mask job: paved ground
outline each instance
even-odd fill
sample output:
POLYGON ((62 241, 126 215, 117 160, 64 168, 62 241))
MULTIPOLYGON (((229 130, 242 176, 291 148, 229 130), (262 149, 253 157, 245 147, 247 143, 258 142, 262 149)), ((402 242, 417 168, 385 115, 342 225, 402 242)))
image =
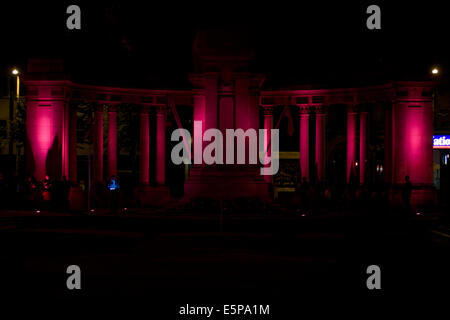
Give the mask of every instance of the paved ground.
POLYGON ((399 296, 417 298, 435 293, 441 295, 449 290, 449 265, 450 231, 438 216, 429 214, 407 219, 383 217, 361 214, 315 217, 296 215, 237 215, 199 214, 154 210, 130 211, 113 216, 99 210, 91 214, 72 214, 40 212, 0 212, 1 274, 1 295, 31 299, 38 297, 65 299, 79 298, 146 299, 152 296, 152 301, 171 314, 180 305, 197 301, 274 304, 283 301, 284 306, 276 308, 277 312, 291 315, 303 301, 337 299, 343 300, 357 298, 369 301, 376 299, 394 300, 399 296), (373 264, 379 265, 382 272, 382 290, 378 292, 366 290, 366 267, 373 264), (82 273, 82 290, 75 292, 66 289, 66 267, 73 264, 80 266, 82 273))

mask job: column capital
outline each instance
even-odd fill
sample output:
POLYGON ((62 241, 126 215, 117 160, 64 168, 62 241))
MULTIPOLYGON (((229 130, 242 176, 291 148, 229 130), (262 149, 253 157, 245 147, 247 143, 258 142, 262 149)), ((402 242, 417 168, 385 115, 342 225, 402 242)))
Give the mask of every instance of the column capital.
POLYGON ((192 103, 195 107, 196 104, 203 103, 205 100, 206 99, 206 95, 202 92, 194 92, 192 96, 192 103))
POLYGON ((108 104, 107 107, 108 112, 117 112, 118 110, 118 105, 116 104, 108 104))
POLYGON ((160 105, 156 106, 156 111, 157 115, 166 115, 167 113, 167 106, 163 105, 160 105))
POLYGON ((362 113, 368 114, 367 113, 369 112, 368 107, 367 105, 359 105, 358 109, 359 113, 363 114, 362 113))
POLYGON ((271 106, 263 106, 263 112, 264 116, 271 116, 273 115, 273 111, 275 109, 271 106))
POLYGON ((299 105, 299 115, 302 116, 309 116, 309 114, 311 110, 311 106, 309 105, 299 105))
POLYGON ((147 105, 140 105, 140 114, 148 114, 150 111, 150 107, 147 105))
POLYGON ((358 113, 358 110, 359 108, 357 104, 353 104, 354 103, 350 104, 347 104, 347 113, 350 114, 354 114, 358 113))
POLYGON ((326 109, 325 105, 319 104, 321 105, 314 105, 313 107, 316 115, 325 115, 325 109, 326 109))
POLYGON ((194 89, 193 91, 192 89, 192 97, 202 97, 206 96, 206 95, 203 89, 199 90, 198 89, 194 89))
POLYGON ((94 107, 92 109, 96 112, 103 112, 104 108, 104 105, 97 102, 93 102, 95 103, 92 103, 92 107, 94 107))

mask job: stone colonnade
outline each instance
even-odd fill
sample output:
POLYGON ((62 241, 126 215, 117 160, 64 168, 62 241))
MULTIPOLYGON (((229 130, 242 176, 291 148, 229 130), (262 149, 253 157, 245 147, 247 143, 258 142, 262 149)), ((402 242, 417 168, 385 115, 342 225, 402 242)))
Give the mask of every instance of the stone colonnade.
MULTIPOLYGON (((216 121, 217 114, 205 109, 209 98, 218 100, 215 95, 200 96, 195 90, 171 91, 98 87, 75 84, 66 80, 46 80, 26 79, 27 95, 27 149, 31 156, 27 156, 27 171, 38 179, 43 179, 47 174, 56 180, 66 175, 72 182, 77 182, 76 143, 76 103, 84 101, 96 103, 92 128, 94 138, 93 181, 101 181, 117 173, 117 105, 123 102, 140 105, 140 153, 139 182, 144 185, 150 184, 150 132, 149 113, 151 108, 156 108, 156 183, 164 186, 166 177, 166 119, 169 108, 168 99, 174 99, 176 105, 193 105, 193 119, 205 119, 204 125, 216 121), (103 168, 103 107, 107 105, 108 125, 107 131, 108 139, 106 168, 103 168)), ((349 182, 351 170, 359 170, 360 183, 365 183, 367 158, 369 110, 360 106, 379 101, 387 102, 385 110, 385 181, 391 184, 401 184, 407 174, 415 184, 432 185, 432 137, 433 133, 431 84, 424 82, 397 82, 382 86, 354 89, 259 91, 259 104, 263 109, 264 129, 273 128, 273 108, 278 105, 296 105, 299 109, 300 139, 300 164, 301 176, 310 179, 311 166, 317 165, 318 180, 325 179, 325 140, 327 123, 326 110, 333 104, 347 104, 346 129, 346 177, 349 182), (314 156, 310 155, 310 141, 315 145, 314 156), (310 130, 311 118, 315 121, 313 135, 310 130)), ((253 116, 239 117, 238 113, 245 109, 246 103, 256 95, 241 89, 246 95, 237 95, 235 122, 245 120, 246 129, 250 127, 257 129, 257 124, 246 119, 258 119, 253 116)), ((222 87, 223 95, 232 89, 222 87)), ((222 97, 224 107, 229 101, 222 97)))

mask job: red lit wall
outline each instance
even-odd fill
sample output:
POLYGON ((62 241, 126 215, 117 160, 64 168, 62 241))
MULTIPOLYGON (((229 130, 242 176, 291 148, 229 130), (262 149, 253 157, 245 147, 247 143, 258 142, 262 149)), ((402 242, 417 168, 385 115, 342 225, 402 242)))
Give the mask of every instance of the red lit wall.
POLYGON ((59 86, 51 82, 41 81, 38 86, 32 86, 28 87, 33 94, 27 95, 27 118, 26 122, 27 142, 28 146, 27 151, 27 173, 41 180, 47 175, 54 179, 60 179, 64 175, 68 177, 69 165, 69 110, 64 100, 64 87, 59 86))

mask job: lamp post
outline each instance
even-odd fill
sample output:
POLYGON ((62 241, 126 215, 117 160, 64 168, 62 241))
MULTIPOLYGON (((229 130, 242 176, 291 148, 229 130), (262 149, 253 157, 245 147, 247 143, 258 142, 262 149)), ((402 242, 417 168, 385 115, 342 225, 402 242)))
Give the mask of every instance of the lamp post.
MULTIPOLYGON (((436 128, 437 122, 437 114, 439 110, 437 108, 437 91, 436 82, 433 86, 432 91, 432 104, 434 121, 433 126, 434 124, 434 128, 436 128)), ((435 66, 431 71, 431 74, 434 80, 438 80, 440 72, 439 68, 435 66)))
MULTIPOLYGON (((438 104, 438 89, 437 84, 438 84, 437 80, 439 80, 440 76, 440 71, 439 69, 436 65, 431 71, 431 75, 434 81, 432 89, 432 101, 433 123, 433 127, 435 131, 438 126, 438 115, 439 111, 438 104)), ((442 150, 438 150, 439 152, 439 164, 441 167, 442 159, 442 150)), ((433 178, 435 186, 436 188, 436 181, 434 177, 434 168, 433 171, 433 178)), ((442 170, 438 170, 439 176, 441 171, 442 170)), ((438 190, 439 192, 440 187, 439 185, 438 190)))
POLYGON ((19 73, 20 73, 18 69, 14 67, 11 71, 10 85, 9 100, 9 155, 11 156, 13 153, 13 141, 12 124, 14 119, 15 103, 17 100, 19 96, 20 82, 19 73), (17 90, 14 90, 14 79, 16 83, 15 89, 17 90))

